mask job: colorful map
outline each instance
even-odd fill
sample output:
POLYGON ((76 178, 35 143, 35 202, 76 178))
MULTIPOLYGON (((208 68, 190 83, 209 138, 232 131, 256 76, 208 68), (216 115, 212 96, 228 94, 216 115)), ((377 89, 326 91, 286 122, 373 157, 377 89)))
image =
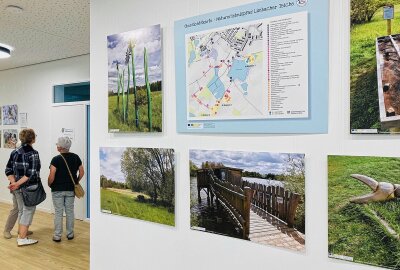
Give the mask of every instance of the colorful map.
POLYGON ((203 32, 193 33, 186 35, 187 68, 186 73, 188 108, 188 120, 194 120, 243 119, 264 118, 266 111, 267 95, 265 90, 263 44, 263 22, 253 22, 245 24, 230 26, 226 28, 203 32))

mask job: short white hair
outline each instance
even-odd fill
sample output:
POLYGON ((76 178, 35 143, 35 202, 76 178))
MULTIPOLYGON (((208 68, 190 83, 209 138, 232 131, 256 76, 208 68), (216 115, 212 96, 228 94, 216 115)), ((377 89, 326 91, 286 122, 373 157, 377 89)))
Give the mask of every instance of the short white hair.
POLYGON ((69 151, 70 148, 72 143, 71 140, 67 137, 59 137, 57 143, 55 144, 59 147, 69 151))

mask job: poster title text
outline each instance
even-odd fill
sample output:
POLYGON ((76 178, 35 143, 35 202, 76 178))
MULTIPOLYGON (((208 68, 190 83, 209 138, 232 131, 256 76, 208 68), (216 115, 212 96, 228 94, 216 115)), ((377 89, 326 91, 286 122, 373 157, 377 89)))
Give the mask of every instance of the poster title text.
POLYGON ((184 25, 185 28, 188 28, 197 26, 225 20, 233 19, 239 17, 247 16, 259 13, 272 11, 274 10, 291 7, 295 5, 295 3, 293 2, 287 2, 285 3, 281 3, 277 5, 272 5, 264 7, 255 8, 250 10, 245 10, 238 12, 232 13, 227 15, 223 15, 212 18, 204 19, 200 20, 187 24, 184 25))

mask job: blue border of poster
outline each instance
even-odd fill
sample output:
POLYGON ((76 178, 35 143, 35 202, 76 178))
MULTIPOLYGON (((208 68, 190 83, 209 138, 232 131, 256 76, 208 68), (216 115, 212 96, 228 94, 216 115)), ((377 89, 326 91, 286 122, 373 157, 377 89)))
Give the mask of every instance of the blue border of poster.
POLYGON ((301 134, 328 133, 328 103, 329 81, 329 0, 272 0, 258 2, 180 20, 175 22, 175 48, 177 120, 177 132, 186 133, 279 133, 286 134, 297 133, 301 134), (287 119, 225 120, 209 120, 187 121, 186 79, 185 34, 192 33, 244 22, 294 13, 308 11, 309 60, 309 118, 287 119), (223 20, 214 20, 220 16, 226 16, 234 13, 241 13, 245 15, 233 17, 223 20), (186 27, 184 25, 193 25, 194 22, 196 26, 186 27), (265 10, 261 12, 250 12, 257 10, 265 10))

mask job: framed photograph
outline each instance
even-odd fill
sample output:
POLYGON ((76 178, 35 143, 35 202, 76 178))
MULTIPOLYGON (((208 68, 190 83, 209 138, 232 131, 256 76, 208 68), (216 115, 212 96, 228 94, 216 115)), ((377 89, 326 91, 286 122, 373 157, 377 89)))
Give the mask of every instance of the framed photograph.
POLYGON ((330 258, 394 269, 399 269, 400 261, 399 255, 400 247, 400 178, 400 158, 388 157, 346 156, 328 156, 328 205, 329 244, 328 249, 330 258))
POLYGON ((107 36, 108 65, 108 128, 110 133, 126 132, 130 133, 139 132, 162 132, 162 101, 163 97, 162 86, 162 49, 161 28, 159 24, 148 27, 122 33, 107 36))
POLYGON ((381 2, 375 1, 351 0, 351 21, 350 36, 351 40, 350 53, 350 129, 351 133, 356 134, 364 133, 365 134, 391 134, 400 133, 400 93, 399 89, 400 81, 400 53, 399 49, 400 43, 400 0, 389 1, 395 5, 385 6, 381 2))
POLYGON ((18 141, 18 130, 16 129, 4 129, 3 132, 3 146, 4 148, 15 149, 18 141))
POLYGON ((173 149, 147 148, 113 147, 100 147, 100 186, 101 210, 105 213, 133 218, 162 224, 170 226, 175 226, 175 158, 173 149))
POLYGON ((190 200, 191 226, 193 230, 218 234, 250 241, 255 243, 289 249, 293 251, 305 252, 305 173, 304 154, 293 154, 258 152, 248 152, 209 150, 190 150, 190 162, 189 160, 191 193, 190 200))
POLYGON ((2 121, 3 125, 17 125, 18 123, 18 106, 16 105, 6 105, 2 106, 2 121))

